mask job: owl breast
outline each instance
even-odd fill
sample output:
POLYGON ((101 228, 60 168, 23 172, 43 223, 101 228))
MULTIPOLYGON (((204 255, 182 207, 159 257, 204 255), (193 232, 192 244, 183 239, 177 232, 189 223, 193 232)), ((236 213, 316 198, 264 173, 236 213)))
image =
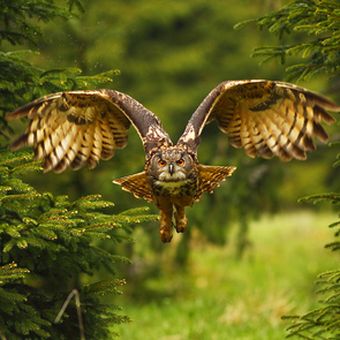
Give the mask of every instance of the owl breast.
POLYGON ((154 195, 159 196, 174 197, 179 198, 177 197, 193 196, 197 193, 198 180, 196 176, 195 177, 184 179, 186 180, 172 181, 163 181, 157 180, 152 182, 152 188, 154 195))

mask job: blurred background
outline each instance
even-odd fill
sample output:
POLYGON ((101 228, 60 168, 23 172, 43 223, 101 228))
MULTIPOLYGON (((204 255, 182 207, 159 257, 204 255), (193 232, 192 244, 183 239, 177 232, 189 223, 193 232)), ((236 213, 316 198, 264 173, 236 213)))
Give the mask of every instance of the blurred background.
MULTIPOLYGON (((315 193, 340 189, 339 171, 332 167, 335 157, 334 148, 318 144, 317 152, 310 154, 306 162, 293 161, 286 164, 276 160, 264 161, 247 158, 243 151, 229 148, 227 139, 213 124, 205 129, 199 151, 200 161, 205 164, 238 166, 236 173, 212 195, 207 195, 189 211, 189 229, 185 234, 175 237, 171 245, 162 245, 159 240, 157 222, 131 230, 132 242, 119 250, 132 260, 132 265, 121 265, 121 277, 127 277, 128 283, 121 304, 135 322, 120 329, 121 336, 127 339, 140 339, 143 331, 151 339, 194 339, 196 335, 219 339, 228 335, 249 340, 256 324, 257 338, 280 339, 283 333, 274 331, 282 314, 295 308, 291 301, 297 297, 303 306, 307 306, 312 289, 309 285, 310 278, 328 263, 336 262, 326 254, 318 254, 329 235, 326 227, 335 215, 325 207, 306 205, 296 202, 299 198, 315 193)), ((281 7, 285 1, 216 0, 207 2, 202 0, 173 1, 161 0, 138 1, 134 0, 83 0, 84 11, 67 21, 61 19, 43 24, 43 37, 38 45, 26 46, 40 53, 27 57, 36 65, 44 69, 81 68, 85 74, 92 75, 112 69, 120 70, 110 87, 132 96, 159 116, 174 141, 179 137, 192 113, 211 89, 224 80, 261 78, 287 80, 284 70, 287 65, 282 65, 276 60, 260 64, 261 59, 251 57, 254 47, 277 44, 276 37, 250 24, 239 30, 234 30, 234 25, 242 21, 258 17, 281 7)), ((111 183, 114 178, 141 171, 144 163, 144 152, 135 131, 131 130, 126 150, 117 152, 113 160, 102 162, 93 172, 87 169, 61 174, 33 175, 26 179, 41 190, 68 195, 73 198, 88 194, 100 193, 115 203, 115 211, 146 205, 111 183)), ((297 84, 340 100, 333 81, 321 75, 297 84)), ((327 129, 332 141, 340 136, 335 126, 327 129)), ((298 41, 305 38, 297 34, 292 38, 298 41)), ((17 132, 24 127, 22 122, 15 127, 17 132)), ((156 209, 150 205, 151 212, 157 213, 156 209)), ((105 242, 104 247, 113 246, 105 242)))

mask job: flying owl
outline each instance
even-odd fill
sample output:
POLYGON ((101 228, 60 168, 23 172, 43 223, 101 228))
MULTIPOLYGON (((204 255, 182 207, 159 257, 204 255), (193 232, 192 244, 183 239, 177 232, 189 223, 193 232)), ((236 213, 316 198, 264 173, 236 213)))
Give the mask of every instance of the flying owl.
POLYGON ((25 146, 33 147, 36 158, 43 161, 44 170, 60 173, 69 167, 76 170, 86 165, 93 169, 101 159, 107 160, 113 157, 116 149, 124 148, 128 140, 128 131, 131 125, 135 128, 143 144, 145 152, 145 160, 144 171, 114 180, 122 189, 130 192, 135 196, 154 203, 160 209, 160 237, 163 242, 171 242, 174 227, 177 232, 184 232, 188 223, 184 208, 199 200, 204 192, 211 192, 236 170, 234 166, 213 166, 200 164, 197 157, 197 150, 203 128, 210 122, 215 121, 220 130, 228 136, 229 142, 233 147, 243 148, 248 156, 255 157, 270 158, 276 156, 285 161, 293 159, 305 160, 307 152, 315 149, 313 136, 325 143, 328 136, 321 125, 322 121, 333 124, 334 120, 326 111, 339 111, 340 107, 324 97, 300 87, 285 82, 264 80, 223 81, 208 94, 190 118, 183 133, 176 144, 172 142, 157 116, 131 97, 117 91, 105 89, 62 92, 48 95, 32 102, 7 115, 8 120, 24 117, 28 117, 29 123, 25 133, 12 143, 12 149, 16 150, 25 146))

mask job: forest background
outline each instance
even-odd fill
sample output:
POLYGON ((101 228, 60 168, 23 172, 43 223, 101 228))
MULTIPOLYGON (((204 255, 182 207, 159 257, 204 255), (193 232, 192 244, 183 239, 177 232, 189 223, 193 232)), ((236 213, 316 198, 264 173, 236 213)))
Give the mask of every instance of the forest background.
MULTIPOLYGON (((286 67, 298 61, 297 57, 289 58, 284 65, 278 59, 259 64, 260 58, 251 58, 251 54, 256 47, 276 44, 278 38, 265 31, 260 31, 250 24, 239 30, 233 29, 236 24, 245 20, 258 17, 281 7, 284 2, 276 1, 142 1, 99 1, 82 1, 82 7, 72 9, 73 15, 66 20, 60 16, 49 22, 37 21, 42 30, 42 35, 13 47, 8 41, 2 44, 2 51, 29 49, 33 52, 25 52, 25 59, 43 70, 52 70, 62 83, 64 75, 58 71, 68 69, 69 74, 78 74, 76 68, 81 69, 84 75, 94 75, 109 71, 104 78, 103 85, 131 95, 157 114, 174 140, 180 135, 190 115, 209 91, 223 80, 260 78, 287 80, 286 67)), ((334 191, 340 188, 339 169, 332 167, 335 157, 335 150, 325 145, 318 145, 318 150, 310 155, 305 162, 292 161, 284 164, 276 160, 267 161, 247 159, 242 150, 227 148, 227 139, 217 131, 216 126, 208 126, 203 136, 198 156, 203 164, 235 165, 239 170, 213 195, 208 195, 190 210, 190 228, 187 233, 175 239, 171 245, 166 247, 159 242, 156 222, 147 222, 130 229, 131 242, 114 246, 116 252, 131 259, 132 265, 119 264, 119 277, 127 277, 126 299, 121 304, 144 301, 150 296, 162 298, 170 292, 162 289, 162 281, 157 281, 160 277, 164 280, 164 272, 182 271, 187 273, 198 249, 212 249, 213 255, 217 244, 224 249, 233 249, 229 256, 239 258, 253 253, 252 242, 256 235, 248 231, 253 220, 277 212, 282 216, 295 214, 299 209, 313 209, 323 216, 320 207, 296 202, 300 197, 319 192, 334 191)), ((94 171, 84 169, 59 175, 38 173, 25 176, 25 180, 40 191, 49 191, 56 195, 67 195, 72 199, 99 193, 106 199, 115 203, 114 214, 126 209, 145 206, 144 201, 138 201, 111 184, 112 179, 142 170, 144 158, 142 146, 135 132, 131 131, 127 148, 117 153, 113 160, 100 163, 94 171)), ((299 79, 297 84, 324 94, 339 102, 339 80, 325 73, 306 79, 299 79)), ((304 33, 298 33, 292 36, 281 36, 282 41, 299 42, 305 39, 304 33)), ((339 137, 337 127, 330 127, 328 131, 333 141, 339 137)), ((16 134, 23 129, 25 122, 13 125, 16 134)), ((94 84, 85 80, 81 84, 83 88, 93 88, 94 84)), ((111 248, 110 241, 101 241, 101 247, 111 248)), ((96 276, 105 278, 108 274, 102 271, 96 276)), ((151 213, 158 212, 151 206, 151 213)))

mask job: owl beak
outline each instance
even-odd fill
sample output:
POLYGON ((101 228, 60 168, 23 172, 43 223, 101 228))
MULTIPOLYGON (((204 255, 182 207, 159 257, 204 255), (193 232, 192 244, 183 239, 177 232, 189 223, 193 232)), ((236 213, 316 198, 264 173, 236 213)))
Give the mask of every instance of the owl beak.
POLYGON ((170 163, 169 166, 168 170, 169 170, 170 175, 173 175, 175 170, 174 164, 172 163, 170 163))

